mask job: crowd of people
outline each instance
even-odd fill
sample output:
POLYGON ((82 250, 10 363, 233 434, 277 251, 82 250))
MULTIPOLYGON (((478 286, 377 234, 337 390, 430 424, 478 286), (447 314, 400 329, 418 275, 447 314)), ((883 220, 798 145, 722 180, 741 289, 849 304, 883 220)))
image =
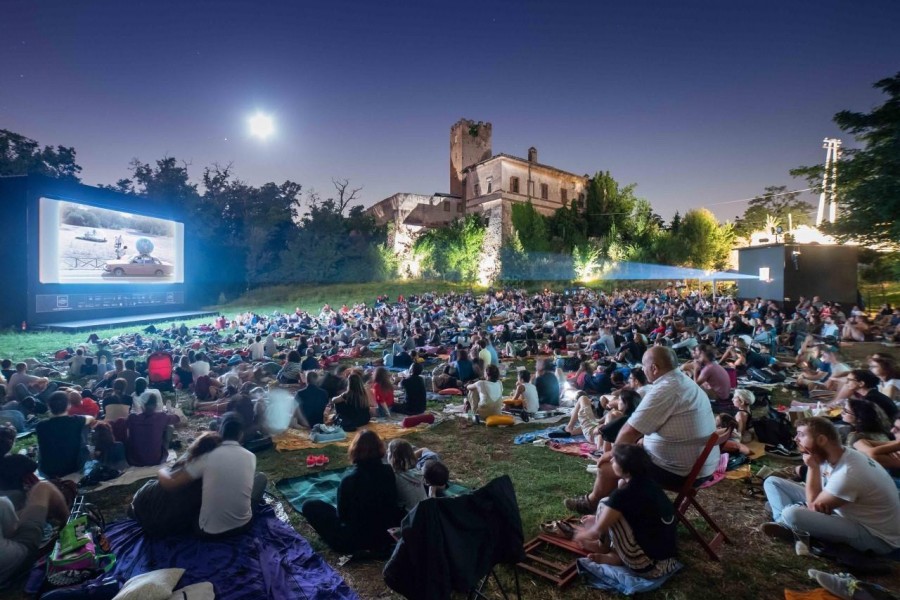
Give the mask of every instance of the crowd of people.
MULTIPOLYGON (((388 446, 367 426, 371 421, 424 413, 429 394, 457 393, 465 397, 465 410, 483 419, 506 412, 524 418, 571 410, 564 435, 581 435, 598 447, 596 474, 590 491, 564 499, 565 508, 589 517, 565 534, 582 544, 596 562, 621 565, 647 577, 660 577, 675 569, 675 514, 663 491, 681 486, 713 432, 724 436, 723 451, 743 453, 754 434, 755 395, 737 382, 757 371, 786 374, 799 393, 844 407, 838 424, 819 415, 797 422, 796 443, 805 464, 789 479, 767 478, 764 487, 773 513, 763 532, 786 539, 801 530, 819 538, 882 554, 900 548, 900 501, 892 478, 900 476, 900 370, 889 354, 873 354, 865 368, 852 369, 841 355, 841 340, 897 339, 900 311, 884 306, 873 320, 856 306, 845 313, 837 303, 801 298, 793 310, 762 299, 740 302, 667 288, 650 293, 626 290, 608 294, 586 290, 431 294, 336 308, 326 305, 317 316, 301 310, 267 316, 245 313, 198 328, 177 326, 104 340, 93 334, 86 344, 62 352, 68 369, 54 370, 38 363, 2 361, 0 442, 32 428, 37 436, 36 454, 8 454, 14 443, 0 445, 0 520, 4 557, 0 562, 0 581, 34 559, 34 523, 65 516, 51 481, 81 471, 90 460, 115 468, 165 464, 183 413, 148 384, 147 359, 158 351, 173 356, 171 384, 187 399, 181 407, 215 417, 211 431, 192 441, 184 455, 136 493, 131 514, 156 534, 188 526, 204 537, 219 538, 246 531, 268 482, 245 445, 272 432, 272 388, 290 390, 289 427, 308 430, 327 424, 355 434, 348 454, 353 467, 339 485, 336 506, 318 500, 304 503, 302 514, 328 545, 338 552, 385 554, 394 542, 389 533, 420 500, 445 494, 450 470, 434 452, 394 439, 388 446), (514 380, 503 390, 508 364, 517 363, 514 380)), ((720 459, 717 447, 700 468, 698 483, 710 478, 720 459)))

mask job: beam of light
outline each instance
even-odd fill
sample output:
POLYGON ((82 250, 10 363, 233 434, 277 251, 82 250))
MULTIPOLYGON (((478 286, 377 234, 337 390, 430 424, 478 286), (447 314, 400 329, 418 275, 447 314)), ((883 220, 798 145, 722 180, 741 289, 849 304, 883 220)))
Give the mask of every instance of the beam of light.
POLYGON ((271 136, 274 132, 275 129, 273 120, 271 116, 263 113, 257 113, 249 118, 248 122, 251 135, 264 140, 271 136))

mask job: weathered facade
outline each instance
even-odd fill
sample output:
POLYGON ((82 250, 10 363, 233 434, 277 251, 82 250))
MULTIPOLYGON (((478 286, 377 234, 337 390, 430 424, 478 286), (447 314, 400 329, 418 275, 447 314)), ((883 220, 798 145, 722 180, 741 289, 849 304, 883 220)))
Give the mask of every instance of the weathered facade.
POLYGON ((529 148, 526 159, 507 154, 492 154, 492 124, 461 119, 450 128, 450 195, 396 194, 368 208, 379 224, 392 223, 392 243, 401 258, 401 274, 418 275, 409 249, 417 234, 425 229, 441 226, 465 214, 483 214, 488 226, 479 278, 483 283, 492 280, 499 274, 499 249, 512 233, 512 206, 516 203, 531 203, 541 213, 549 215, 574 201, 583 203, 587 177, 539 163, 536 148, 529 148))

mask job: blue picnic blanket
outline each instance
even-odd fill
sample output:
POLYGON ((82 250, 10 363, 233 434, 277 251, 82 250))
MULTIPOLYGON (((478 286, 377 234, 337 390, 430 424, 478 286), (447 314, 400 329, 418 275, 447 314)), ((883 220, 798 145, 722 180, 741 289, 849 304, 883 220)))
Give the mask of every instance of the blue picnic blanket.
MULTIPOLYGON (((548 433, 555 431, 560 431, 562 427, 557 426, 518 435, 514 439, 514 445, 530 444, 539 439, 550 439, 548 433)), ((553 437, 552 440, 561 444, 580 443, 588 440, 582 435, 567 437, 553 437)))
POLYGON ((612 590, 627 595, 651 591, 660 587, 673 575, 684 567, 680 562, 673 571, 656 579, 647 579, 637 575, 626 567, 595 563, 587 558, 579 558, 577 562, 577 569, 588 586, 603 590, 612 590))

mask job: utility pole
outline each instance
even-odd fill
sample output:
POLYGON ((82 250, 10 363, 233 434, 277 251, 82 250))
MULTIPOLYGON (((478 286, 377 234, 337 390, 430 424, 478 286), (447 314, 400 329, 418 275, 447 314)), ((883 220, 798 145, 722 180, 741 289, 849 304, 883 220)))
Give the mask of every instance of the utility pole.
POLYGON ((836 179, 837 169, 837 163, 840 157, 841 140, 832 138, 824 138, 822 147, 826 149, 826 160, 823 174, 822 191, 820 195, 816 221, 816 226, 819 227, 826 218, 826 203, 828 206, 828 223, 835 223, 837 212, 836 179))

